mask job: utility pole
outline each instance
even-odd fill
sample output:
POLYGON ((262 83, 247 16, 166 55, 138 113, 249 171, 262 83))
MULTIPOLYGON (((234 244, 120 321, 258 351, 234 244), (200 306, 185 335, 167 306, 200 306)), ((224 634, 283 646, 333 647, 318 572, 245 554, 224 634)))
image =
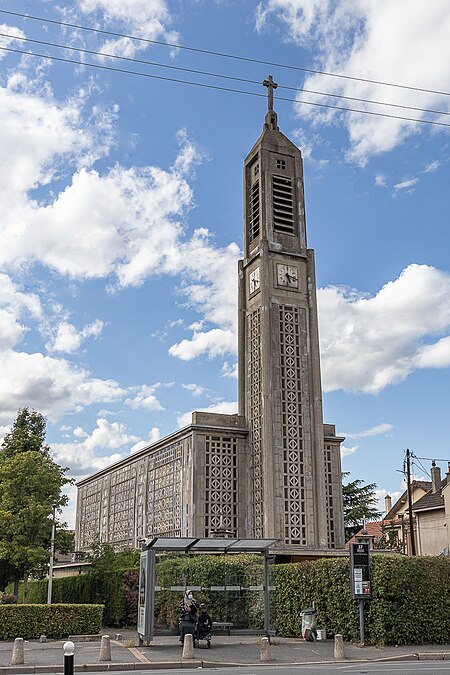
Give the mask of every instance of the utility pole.
POLYGON ((52 593, 53 571, 54 558, 55 542, 55 513, 56 507, 55 504, 52 508, 52 525, 51 538, 50 555, 49 572, 48 585, 47 604, 52 604, 52 593))
POLYGON ((408 506, 408 511, 410 528, 411 554, 412 556, 416 556, 415 536, 413 523, 412 500, 411 479, 410 460, 411 454, 409 449, 406 449, 406 462, 407 484, 408 506))

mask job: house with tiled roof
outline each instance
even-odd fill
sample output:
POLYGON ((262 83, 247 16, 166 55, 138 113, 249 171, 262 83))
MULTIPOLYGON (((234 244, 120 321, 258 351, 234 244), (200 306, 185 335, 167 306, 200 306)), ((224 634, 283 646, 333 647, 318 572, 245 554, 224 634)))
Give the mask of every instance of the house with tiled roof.
POLYGON ((383 527, 384 521, 369 521, 371 522, 366 522, 365 526, 346 542, 345 547, 347 549, 349 549, 351 544, 356 543, 362 539, 370 544, 370 548, 374 548, 379 540, 383 534, 383 527))
MULTIPOLYGON (((386 514, 383 520, 387 527, 395 529, 399 546, 401 552, 407 554, 411 553, 411 537, 410 532, 408 490, 405 490, 396 502, 392 505, 391 498, 388 494, 386 497, 386 514)), ((411 483, 411 502, 413 506, 416 503, 428 493, 432 487, 431 481, 413 480, 411 483)), ((416 519, 413 512, 413 530, 416 531, 416 519)))
POLYGON ((442 555, 449 555, 450 545, 450 463, 445 477, 441 480, 441 469, 433 462, 431 473, 431 488, 417 501, 413 504, 412 508, 415 519, 415 525, 417 555, 425 556, 442 555))

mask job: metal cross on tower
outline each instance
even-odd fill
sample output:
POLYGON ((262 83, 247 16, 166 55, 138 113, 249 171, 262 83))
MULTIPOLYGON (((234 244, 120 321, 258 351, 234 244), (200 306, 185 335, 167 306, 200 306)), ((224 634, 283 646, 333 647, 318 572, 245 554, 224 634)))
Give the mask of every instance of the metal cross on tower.
POLYGON ((269 112, 273 112, 274 108, 273 107, 273 90, 277 88, 278 84, 274 82, 272 75, 269 75, 267 79, 263 81, 263 85, 267 87, 268 89, 268 110, 269 112))

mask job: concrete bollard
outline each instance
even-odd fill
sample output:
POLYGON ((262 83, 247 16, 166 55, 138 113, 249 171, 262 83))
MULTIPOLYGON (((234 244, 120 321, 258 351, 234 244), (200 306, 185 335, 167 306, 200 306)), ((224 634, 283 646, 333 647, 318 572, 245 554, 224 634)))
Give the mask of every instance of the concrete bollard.
POLYGON ((24 664, 24 638, 16 638, 14 642, 12 656, 11 661, 11 665, 17 665, 24 664))
POLYGON ((269 637, 262 637, 260 641, 260 661, 264 662, 271 661, 272 659, 270 651, 269 637))
POLYGON ((111 661, 111 652, 110 635, 103 635, 101 638, 100 650, 99 657, 99 661, 111 661))
POLYGON ((337 659, 341 659, 339 660, 345 659, 344 645, 343 638, 342 634, 336 634, 335 636, 334 647, 334 658, 337 659))
POLYGON ((118 641, 122 641, 122 637, 123 637, 121 633, 116 633, 115 636, 115 640, 118 641))
POLYGON ((194 659, 194 651, 193 638, 192 634, 188 633, 184 637, 182 659, 194 659))

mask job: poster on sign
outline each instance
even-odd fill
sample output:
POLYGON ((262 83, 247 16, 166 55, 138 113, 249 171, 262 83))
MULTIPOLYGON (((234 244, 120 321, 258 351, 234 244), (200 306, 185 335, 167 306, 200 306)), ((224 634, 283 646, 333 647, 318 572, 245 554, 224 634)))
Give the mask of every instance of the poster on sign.
POLYGON ((371 599, 371 594, 370 561, 369 556, 369 543, 354 543, 350 545, 350 571, 351 597, 354 599, 371 599))

